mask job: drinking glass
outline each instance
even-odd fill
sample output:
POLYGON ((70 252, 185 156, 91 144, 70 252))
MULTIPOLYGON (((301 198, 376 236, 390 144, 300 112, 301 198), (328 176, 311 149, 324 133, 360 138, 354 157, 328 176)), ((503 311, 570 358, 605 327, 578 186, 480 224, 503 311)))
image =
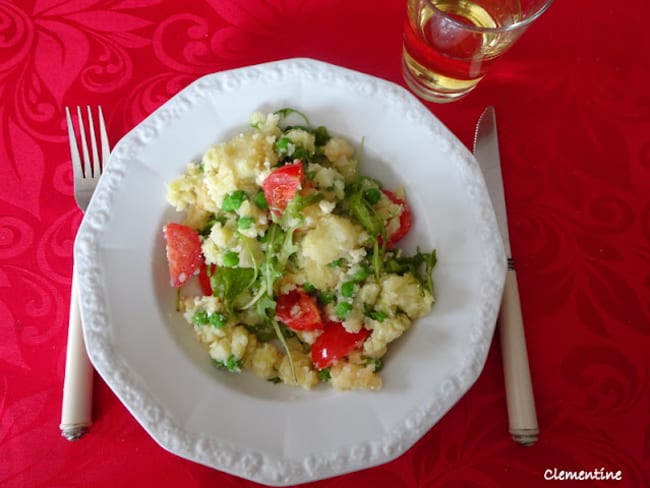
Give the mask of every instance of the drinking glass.
POLYGON ((425 100, 442 103, 457 100, 471 91, 485 75, 496 61, 551 4, 553 0, 408 0, 402 59, 402 70, 405 81, 414 93, 425 100))

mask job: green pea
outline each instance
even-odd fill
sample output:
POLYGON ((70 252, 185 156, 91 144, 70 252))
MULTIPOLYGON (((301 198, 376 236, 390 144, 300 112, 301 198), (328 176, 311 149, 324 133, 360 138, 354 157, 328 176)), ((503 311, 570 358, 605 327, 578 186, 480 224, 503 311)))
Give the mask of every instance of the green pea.
POLYGON ((265 195, 263 191, 260 191, 255 195, 254 200, 255 205, 259 208, 263 210, 269 209, 268 208, 268 203, 266 199, 265 195))
POLYGON ((223 201, 222 206, 223 211, 228 212, 234 212, 239 209, 246 198, 246 194, 243 190, 238 190, 228 195, 227 194, 223 201))
POLYGON ((337 317, 341 319, 344 319, 348 315, 352 308, 353 307, 351 303, 347 302, 339 302, 336 307, 335 312, 337 317))
POLYGON ((254 218, 249 216, 238 218, 237 227, 240 230, 247 230, 251 228, 253 226, 254 222, 254 218))
POLYGON ((291 140, 290 139, 286 137, 281 137, 276 143, 275 148, 277 153, 282 154, 287 154, 289 149, 289 145, 291 144, 291 140))
POLYGON ((194 312, 192 319, 193 323, 200 325, 204 325, 208 323, 208 315, 206 311, 204 310, 198 310, 194 312))
POLYGON ((370 273, 369 269, 364 267, 358 270, 353 274, 352 279, 355 282, 362 282, 366 280, 370 273))
POLYGON ((223 265, 226 267, 234 267, 238 265, 239 263, 239 256, 237 252, 232 251, 228 251, 224 254, 223 259, 223 265))
POLYGON ((214 313, 209 315, 208 320, 211 325, 218 328, 221 328, 225 326, 227 322, 227 318, 224 314, 220 313, 214 313))
POLYGON ((341 295, 346 298, 350 298, 353 296, 355 288, 355 282, 353 281, 349 281, 344 283, 341 285, 341 295))

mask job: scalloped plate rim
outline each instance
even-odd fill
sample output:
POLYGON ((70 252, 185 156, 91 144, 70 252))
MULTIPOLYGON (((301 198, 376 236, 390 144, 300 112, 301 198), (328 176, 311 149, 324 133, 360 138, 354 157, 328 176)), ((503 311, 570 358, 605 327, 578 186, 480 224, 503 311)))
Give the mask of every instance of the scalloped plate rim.
POLYGON ((160 446, 177 455, 240 477, 273 486, 283 486, 322 479, 382 464, 400 456, 434 425, 465 393, 478 377, 483 367, 494 330, 506 268, 503 247, 485 185, 474 157, 451 132, 410 93, 401 86, 379 78, 328 63, 307 58, 293 58, 223 71, 202 76, 172 97, 125 136, 115 147, 108 165, 80 227, 75 244, 76 269, 81 289, 86 290, 81 305, 84 335, 91 360, 99 373, 136 419, 160 446), (128 175, 124 165, 137 143, 147 147, 147 137, 156 142, 155 134, 150 131, 152 125, 185 110, 193 97, 208 96, 201 92, 205 87, 233 83, 236 92, 238 83, 245 84, 259 76, 299 77, 304 83, 315 83, 320 79, 357 83, 362 98, 367 91, 375 90, 388 98, 387 103, 403 104, 409 109, 405 115, 425 123, 434 137, 439 136, 443 144, 449 144, 453 153, 458 154, 464 177, 472 182, 471 189, 480 215, 485 249, 479 260, 484 283, 480 291, 482 299, 479 309, 482 315, 471 330, 472 354, 467 353, 466 364, 460 364, 424 406, 415 407, 396 424, 396 428, 379 437, 326 452, 318 452, 300 459, 283 460, 258 448, 237 448, 218 438, 187 433, 174 420, 135 373, 128 370, 111 337, 112 329, 107 322, 106 299, 102 276, 111 274, 98 266, 98 255, 114 199, 128 175), (148 412, 141 409, 143 397, 151 403, 148 412), (448 397, 439 399, 441 391, 448 397))

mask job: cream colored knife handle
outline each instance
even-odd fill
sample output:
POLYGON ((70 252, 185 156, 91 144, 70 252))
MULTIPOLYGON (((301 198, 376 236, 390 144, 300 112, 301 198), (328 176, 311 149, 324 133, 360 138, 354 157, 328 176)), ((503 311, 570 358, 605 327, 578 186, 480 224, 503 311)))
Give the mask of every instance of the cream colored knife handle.
POLYGON ((513 269, 509 269, 507 273, 504 293, 501 305, 499 329, 506 390, 509 425, 509 430, 514 440, 522 445, 529 446, 537 441, 539 433, 525 338, 516 273, 513 269))
POLYGON ((78 290, 76 273, 73 269, 70 305, 70 313, 66 357, 61 420, 60 428, 63 436, 68 440, 77 440, 86 433, 92 422, 92 396, 93 370, 86 351, 81 324, 78 302, 78 290))

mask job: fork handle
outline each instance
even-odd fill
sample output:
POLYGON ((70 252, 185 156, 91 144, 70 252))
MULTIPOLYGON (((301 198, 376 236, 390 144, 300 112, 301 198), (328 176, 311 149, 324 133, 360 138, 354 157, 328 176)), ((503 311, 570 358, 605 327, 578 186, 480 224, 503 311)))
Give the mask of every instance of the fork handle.
POLYGON ((78 288, 76 274, 76 270, 73 269, 70 303, 70 313, 66 354, 66 361, 64 381, 61 420, 60 428, 63 437, 70 441, 79 439, 86 433, 92 422, 92 402, 93 370, 86 351, 81 324, 78 302, 78 288))

